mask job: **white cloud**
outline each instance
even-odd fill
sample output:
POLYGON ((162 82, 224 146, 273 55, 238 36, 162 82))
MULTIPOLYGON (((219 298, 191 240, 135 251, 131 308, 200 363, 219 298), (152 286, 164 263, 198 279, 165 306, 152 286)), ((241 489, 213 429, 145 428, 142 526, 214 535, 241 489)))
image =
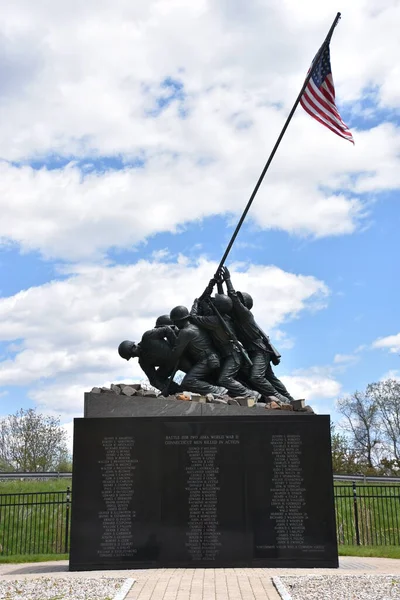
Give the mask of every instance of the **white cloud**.
POLYGON ((293 371, 293 374, 281 377, 283 382, 293 396, 305 399, 309 401, 316 400, 324 400, 337 398, 341 390, 341 383, 337 381, 332 373, 330 368, 322 367, 310 367, 312 368, 293 371))
POLYGON ((380 380, 383 381, 390 380, 388 379, 400 381, 400 370, 390 370, 382 376, 380 380))
MULTIPOLYGON (((39 250, 43 255, 74 260, 102 255, 112 246, 129 247, 161 231, 176 231, 186 223, 216 214, 237 213, 244 205, 298 91, 310 60, 328 28, 336 9, 334 1, 301 3, 301 11, 295 2, 210 2, 185 3, 181 0, 115 1, 112 7, 102 0, 71 1, 65 9, 55 8, 51 3, 20 0, 9 4, 0 28, 3 57, 0 147, 0 156, 9 161, 26 161, 53 154, 93 160, 100 156, 118 156, 125 166, 123 171, 84 175, 74 163, 62 169, 36 171, 3 163, 0 170, 0 241, 18 243, 24 251, 39 250), (168 75, 184 85, 183 99, 173 100, 156 119, 146 114, 171 92, 161 84, 168 75), (145 160, 144 168, 130 168, 129 161, 137 155, 145 160), (186 119, 180 118, 180 110, 186 110, 186 119)), ((396 127, 384 123, 368 131, 356 131, 356 148, 333 135, 300 111, 291 124, 249 216, 262 228, 279 228, 298 235, 327 236, 354 232, 366 211, 362 201, 353 194, 373 194, 400 187, 400 134, 396 127)), ((393 56, 399 55, 400 43, 396 25, 400 11, 399 2, 381 3, 379 11, 369 0, 354 0, 339 25, 332 43, 333 64, 339 100, 358 100, 365 86, 376 87, 378 104, 396 106, 400 85, 393 56)))
POLYGON ((361 357, 351 354, 336 354, 334 357, 334 364, 340 365, 343 366, 348 366, 353 364, 359 361, 361 357))
POLYGON ((372 345, 373 348, 379 348, 388 349, 392 353, 396 353, 400 352, 400 333, 388 336, 380 338, 374 341, 372 345))
MULTIPOLYGON (((0 299, 0 341, 23 340, 12 356, 0 362, 0 385, 28 385, 30 397, 41 407, 58 413, 78 414, 82 412, 83 392, 96 385, 105 385, 114 381, 144 377, 135 361, 124 362, 118 355, 117 346, 124 339, 138 340, 143 332, 153 326, 157 316, 169 312, 172 307, 182 303, 190 306, 194 297, 202 292, 217 265, 201 258, 195 265, 182 256, 179 263, 147 262, 142 260, 133 265, 108 267, 93 266, 79 267, 65 281, 56 281, 21 292, 12 297, 0 299)), ((239 289, 250 290, 255 300, 255 312, 262 327, 269 331, 305 310, 314 310, 323 307, 328 291, 324 283, 313 277, 288 273, 274 266, 251 266, 240 272, 232 271, 233 282, 239 289)))

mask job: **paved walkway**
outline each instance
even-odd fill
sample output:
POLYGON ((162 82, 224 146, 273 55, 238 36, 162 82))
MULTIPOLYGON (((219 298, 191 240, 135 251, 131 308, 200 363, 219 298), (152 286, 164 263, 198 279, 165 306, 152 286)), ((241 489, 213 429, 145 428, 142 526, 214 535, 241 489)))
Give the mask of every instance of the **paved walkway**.
POLYGON ((11 565, 7 564, 0 565, 0 578, 9 580, 45 577, 97 578, 104 577, 129 577, 135 579, 135 583, 128 594, 125 600, 281 600, 272 583, 272 576, 317 574, 342 575, 360 574, 377 575, 385 574, 400 575, 400 560, 379 558, 340 557, 340 569, 270 569, 266 568, 204 569, 158 569, 111 571, 68 572, 68 561, 11 565))

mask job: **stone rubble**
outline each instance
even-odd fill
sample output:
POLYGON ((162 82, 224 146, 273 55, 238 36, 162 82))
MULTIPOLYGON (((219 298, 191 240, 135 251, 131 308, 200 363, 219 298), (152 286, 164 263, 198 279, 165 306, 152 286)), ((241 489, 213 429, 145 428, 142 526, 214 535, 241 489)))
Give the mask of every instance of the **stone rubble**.
POLYGON ((116 384, 111 384, 110 388, 104 387, 92 387, 91 393, 97 394, 108 393, 114 393, 118 395, 124 395, 129 397, 137 395, 138 396, 155 398, 159 396, 160 392, 154 389, 150 389, 140 384, 133 383, 131 384, 120 383, 116 384))
MULTIPOLYGON (((232 398, 228 396, 215 396, 212 394, 203 395, 191 392, 185 391, 168 397, 176 400, 206 403, 227 404, 232 405, 250 407, 256 406, 260 408, 283 410, 287 411, 300 410, 303 412, 313 412, 310 406, 304 406, 304 400, 295 401, 294 406, 291 404, 279 404, 273 401, 272 396, 267 403, 257 402, 257 398, 247 397, 242 397, 232 398)), ((109 388, 105 387, 93 387, 91 393, 95 394, 112 393, 119 395, 133 398, 135 396, 154 398, 160 397, 161 393, 154 388, 149 389, 149 385, 119 383, 115 385, 113 382, 109 388)))

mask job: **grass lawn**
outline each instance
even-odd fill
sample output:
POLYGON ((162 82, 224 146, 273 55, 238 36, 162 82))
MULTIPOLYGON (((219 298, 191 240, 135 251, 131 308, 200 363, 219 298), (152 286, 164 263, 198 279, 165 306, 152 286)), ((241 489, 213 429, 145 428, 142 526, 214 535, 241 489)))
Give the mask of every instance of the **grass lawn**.
POLYGON ((51 480, 6 480, 0 482, 0 552, 3 557, 50 555, 57 557, 60 553, 64 553, 67 546, 66 536, 67 502, 66 490, 71 484, 71 479, 53 479, 51 480))
MULTIPOLYGON (((375 557, 400 559, 400 546, 339 546, 339 556, 375 557)), ((65 560, 68 560, 69 556, 68 554, 33 554, 31 555, 22 555, 0 556, 0 564, 10 563, 11 564, 41 562, 65 560)))
POLYGON ((71 488, 72 482, 72 478, 58 478, 60 479, 37 480, 30 480, 26 479, 20 480, 6 480, 0 481, 0 494, 32 493, 37 492, 51 492, 66 491, 67 487, 71 488))
POLYGON ((391 558, 400 559, 400 546, 359 546, 339 545, 339 556, 377 557, 384 558, 391 558))
POLYGON ((56 561, 63 560, 68 560, 69 556, 68 554, 39 554, 35 555, 20 555, 0 556, 0 564, 10 563, 12 564, 38 562, 56 561))

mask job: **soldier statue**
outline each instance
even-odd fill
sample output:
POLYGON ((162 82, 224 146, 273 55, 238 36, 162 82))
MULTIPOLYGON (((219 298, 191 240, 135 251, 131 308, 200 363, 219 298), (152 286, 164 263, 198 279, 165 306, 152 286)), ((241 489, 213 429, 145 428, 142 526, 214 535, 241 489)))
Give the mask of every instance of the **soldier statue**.
POLYGON ((211 279, 209 284, 202 296, 195 300, 190 314, 191 322, 208 331, 220 357, 221 363, 217 383, 228 390, 229 395, 233 397, 251 397, 256 399, 260 398, 261 394, 248 388, 236 379, 237 374, 243 365, 244 360, 243 356, 244 352, 234 330, 234 323, 229 315, 232 311, 233 302, 228 296, 220 294, 216 294, 214 298, 210 298, 214 286, 217 282, 216 279, 211 279), (199 310, 200 304, 208 301, 211 314, 207 316, 199 316, 199 310))
POLYGON ((192 363, 192 367, 186 374, 181 384, 182 388, 185 390, 205 395, 210 393, 214 395, 223 395, 227 394, 227 389, 221 386, 214 385, 209 381, 213 371, 220 367, 220 361, 216 350, 208 333, 190 321, 190 315, 188 309, 184 306, 177 306, 170 312, 170 318, 179 331, 172 354, 173 360, 177 363, 185 354, 192 363))
MULTIPOLYGON (((174 394, 183 391, 181 387, 173 381, 168 380, 174 372, 175 362, 173 355, 173 350, 176 340, 177 335, 174 330, 174 326, 168 314, 158 317, 154 328, 145 332, 139 344, 132 341, 126 340, 121 343, 118 348, 119 355, 126 360, 137 357, 141 368, 149 380, 150 384, 162 392, 168 384, 170 393, 174 394)), ((185 357, 181 357, 179 364, 179 369, 184 372, 191 369, 191 365, 185 357)))
POLYGON ((283 384, 275 375, 271 366, 272 361, 278 365, 280 361, 280 356, 275 350, 256 322, 251 310, 253 303, 252 297, 246 292, 236 292, 231 281, 230 273, 227 267, 223 267, 221 273, 227 287, 228 294, 233 304, 233 318, 238 337, 249 354, 252 364, 249 375, 249 381, 252 387, 258 391, 266 398, 270 398, 279 405, 291 403, 294 399, 283 384))
POLYGON ((280 361, 280 355, 256 322, 252 312, 253 298, 246 292, 235 291, 228 268, 222 267, 210 282, 201 296, 195 299, 190 314, 186 306, 176 306, 170 313, 158 317, 154 328, 144 333, 139 344, 126 340, 120 344, 118 351, 121 357, 127 360, 137 356, 140 366, 152 385, 161 391, 163 395, 174 394, 185 391, 206 395, 253 398, 257 401, 262 400, 269 404, 275 402, 275 407, 293 403, 294 399, 274 373, 271 364, 277 365, 280 361), (173 379, 178 369, 186 374, 179 386, 173 379), (213 289, 216 284, 218 291, 212 298, 213 289), (223 283, 228 293, 224 295, 223 283))

